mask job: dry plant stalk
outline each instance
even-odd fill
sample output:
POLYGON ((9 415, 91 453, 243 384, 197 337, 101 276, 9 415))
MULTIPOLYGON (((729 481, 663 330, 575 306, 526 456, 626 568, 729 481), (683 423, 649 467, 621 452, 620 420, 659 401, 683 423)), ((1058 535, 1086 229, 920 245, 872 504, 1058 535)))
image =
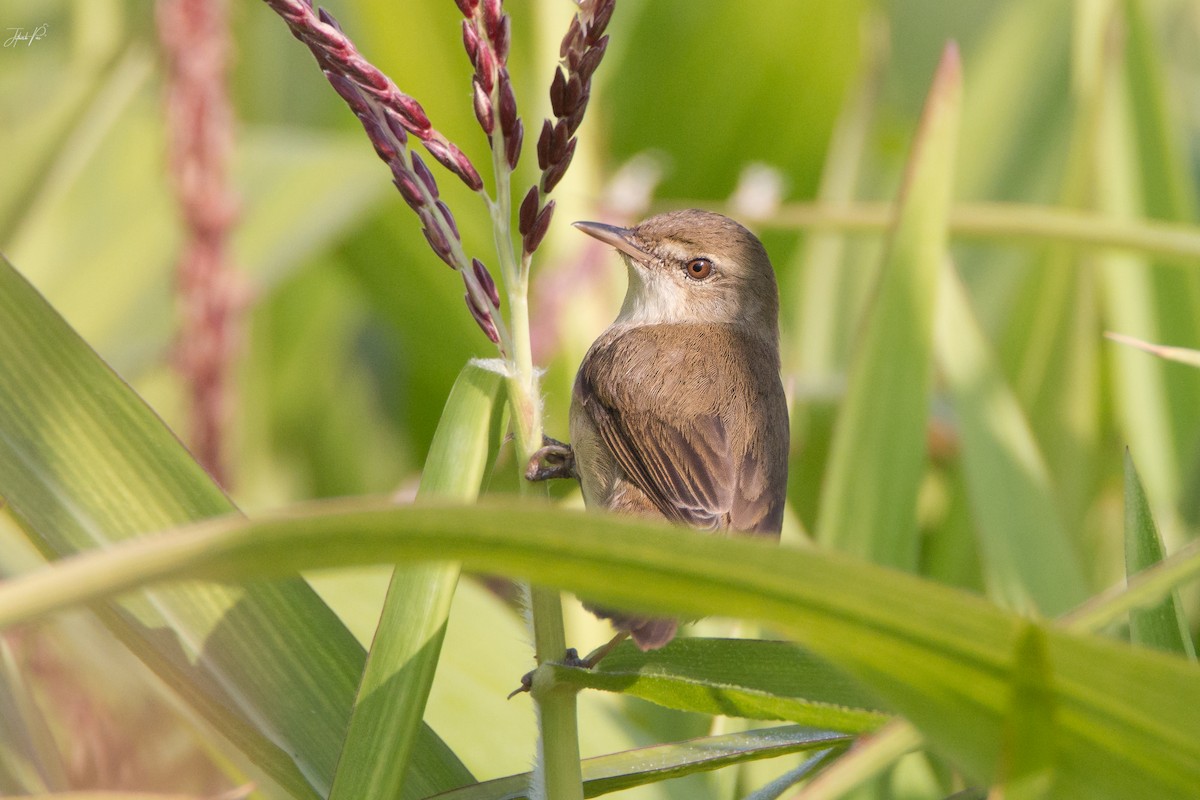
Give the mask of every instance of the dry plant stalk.
POLYGON ((166 103, 170 173, 186 227, 185 241, 177 268, 177 295, 181 321, 175 355, 177 367, 187 384, 191 421, 190 443, 197 458, 219 484, 226 485, 228 479, 223 446, 230 405, 230 373, 240 334, 240 310, 244 306, 242 284, 228 257, 229 232, 237 214, 237 201, 229 185, 228 168, 233 138, 233 117, 225 83, 230 49, 226 0, 159 0, 157 7, 158 30, 167 66, 166 103))

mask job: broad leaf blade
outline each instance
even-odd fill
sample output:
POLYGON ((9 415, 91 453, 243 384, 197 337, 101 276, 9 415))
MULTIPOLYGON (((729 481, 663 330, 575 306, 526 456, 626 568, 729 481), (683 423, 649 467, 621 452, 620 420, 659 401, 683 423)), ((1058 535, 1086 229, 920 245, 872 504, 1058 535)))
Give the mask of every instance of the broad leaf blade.
MULTIPOLYGON (((371 797, 416 797, 409 788, 410 755, 422 729, 421 723, 437 664, 459 572, 458 564, 404 564, 395 568, 361 682, 330 797, 335 800, 371 797)), ((448 398, 426 463, 417 497, 469 502, 477 498, 489 457, 489 441, 501 376, 471 364, 463 369, 448 398)))
POLYGON ((787 642, 722 639, 678 639, 658 652, 644 653, 627 643, 606 657, 592 670, 564 666, 556 667, 555 680, 570 686, 618 692, 672 708, 709 714, 796 722, 810 727, 853 733, 873 731, 889 719, 881 704, 828 664, 787 642))
MULTIPOLYGON (((255 520, 229 518, 95 552, 0 585, 0 627, 67 604, 109 595, 150 581, 183 577, 238 580, 286 571, 377 562, 459 560, 469 569, 522 576, 539 584, 565 588, 614 606, 688 616, 724 615, 758 620, 772 625, 855 678, 913 723, 934 749, 979 783, 990 784, 997 774, 1020 665, 1016 646, 1031 624, 1044 639, 1046 683, 1054 703, 1056 788, 1076 796, 1190 798, 1200 778, 1200 666, 1163 654, 1021 618, 966 593, 832 553, 781 548, 763 542, 706 537, 644 521, 495 501, 468 507, 419 505, 402 508, 354 499, 255 520)), ((1163 563, 1178 571, 1173 586, 1200 573, 1200 549, 1163 563)))
MULTIPOLYGON (((583 760, 584 796, 590 798, 629 788, 718 768, 796 753, 848 746, 852 737, 795 726, 785 726, 710 737, 637 749, 583 760)), ((522 800, 529 797, 527 790, 531 776, 527 773, 493 780, 438 795, 427 800, 522 800)))
MULTIPOLYGON (((36 543, 51 558, 99 548, 167 526, 233 513, 237 510, 148 407, 77 337, 5 260, 0 266, 0 356, 5 377, 0 386, 0 491, 36 543)), ((363 651, 340 622, 303 581, 294 578, 242 587, 167 587, 130 596, 96 609, 103 619, 128 646, 254 762, 296 797, 325 796, 329 787, 363 661, 363 651)), ((424 730, 421 747, 432 755, 416 775, 429 792, 467 783, 471 778, 430 731, 424 730)))
POLYGON ((846 397, 836 423, 827 475, 822 493, 817 535, 820 542, 894 566, 913 570, 917 563, 915 503, 924 455, 935 298, 939 268, 944 255, 961 94, 961 71, 956 47, 947 48, 937 72, 911 154, 897 218, 879 278, 851 364, 846 397))

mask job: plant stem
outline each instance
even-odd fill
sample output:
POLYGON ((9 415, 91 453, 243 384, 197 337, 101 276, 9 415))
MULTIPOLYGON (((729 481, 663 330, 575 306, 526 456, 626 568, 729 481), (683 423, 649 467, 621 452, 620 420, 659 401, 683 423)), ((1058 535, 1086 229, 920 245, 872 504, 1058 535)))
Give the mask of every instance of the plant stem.
MULTIPOLYGON (((492 216, 495 245, 507 294, 512 348, 509 352, 507 387, 519 468, 521 472, 543 442, 540 390, 533 364, 528 301, 528 259, 518 261, 513 244, 512 227, 511 170, 506 160, 503 135, 497 130, 492 143, 493 168, 496 179, 496 199, 488 205, 492 216)), ((550 671, 538 669, 531 690, 538 719, 539 735, 536 764, 529 796, 543 800, 583 800, 575 690, 555 686, 550 671)), ((529 606, 535 646, 535 659, 538 666, 562 659, 566 649, 561 600, 557 591, 529 585, 529 606)), ((536 489, 522 478, 520 482, 522 494, 528 497, 545 489, 536 489)))
MULTIPOLYGON (((948 219, 951 235, 958 237, 1059 241, 1088 247, 1130 250, 1179 262, 1194 263, 1200 259, 1200 228, 1195 225, 1116 217, 1106 214, 1055 207, 1013 203, 971 203, 953 206, 948 219)), ((822 203, 797 203, 782 205, 774 215, 756 221, 761 227, 779 229, 815 229, 872 232, 883 232, 891 223, 894 208, 888 203, 860 203, 836 206, 822 203)), ((670 208, 697 206, 699 201, 670 201, 670 208)))

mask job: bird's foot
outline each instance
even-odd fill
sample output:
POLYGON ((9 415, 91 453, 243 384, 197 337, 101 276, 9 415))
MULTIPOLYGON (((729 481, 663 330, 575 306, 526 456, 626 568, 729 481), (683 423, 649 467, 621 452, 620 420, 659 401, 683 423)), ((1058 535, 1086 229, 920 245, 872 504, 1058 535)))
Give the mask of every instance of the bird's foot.
MULTIPOLYGON (((565 652, 563 658, 558 663, 563 666, 586 669, 592 669, 619 644, 629 636, 628 632, 622 631, 615 635, 610 641, 591 652, 587 657, 581 659, 576 648, 568 648, 565 652)), ((508 695, 507 700, 519 694, 531 692, 535 670, 529 672, 522 676, 519 686, 508 695)))
POLYGON ((525 476, 527 480, 534 482, 551 479, 570 478, 578 478, 573 450, 570 445, 545 436, 543 436, 543 446, 532 455, 526 469, 525 476))

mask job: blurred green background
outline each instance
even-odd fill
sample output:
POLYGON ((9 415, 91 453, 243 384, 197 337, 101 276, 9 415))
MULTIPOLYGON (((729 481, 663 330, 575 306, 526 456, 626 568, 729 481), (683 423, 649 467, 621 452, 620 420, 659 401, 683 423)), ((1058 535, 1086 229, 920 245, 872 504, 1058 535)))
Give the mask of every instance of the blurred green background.
MULTIPOLYGON (((744 3, 620 0, 573 167, 557 191, 557 221, 533 268, 535 353, 544 368, 547 432, 564 439, 571 380, 587 345, 615 314, 625 285, 616 257, 594 248, 565 223, 579 218, 626 221, 681 202, 725 209, 750 164, 775 169, 784 207, 750 220, 771 252, 782 290, 785 376, 794 400, 790 538, 816 528, 824 464, 860 312, 881 255, 878 230, 814 234, 788 223, 788 202, 892 201, 932 71, 947 38, 961 47, 966 83, 955 202, 1014 202, 1195 224, 1199 5, 1181 0, 1137 4, 1055 0, 756 0, 744 3)), ((237 2, 230 8, 236 48, 231 87, 237 114, 234 184, 241 204, 232 257, 250 288, 229 439, 232 497, 248 513, 315 497, 413 490, 446 395, 465 360, 495 353, 462 306, 460 281, 433 255, 358 126, 279 18, 260 2, 237 2)), ((151 4, 141 0, 6 0, 0 27, 48 25, 45 39, 0 51, 0 248, 107 361, 179 432, 188 428, 182 390, 169 362, 175 325, 172 273, 182 230, 166 177, 162 73, 151 4)), ((1131 448, 1170 550, 1193 535, 1200 507, 1200 372, 1108 343, 1105 330, 1184 347, 1200 348, 1200 284, 1195 261, 1160 263, 1142 253, 1099 250, 1084 236, 1030 237, 1015 229, 1009 236, 952 239, 954 259, 994 353, 1044 461, 1053 531, 1070 555, 1058 574, 1093 593, 1123 577, 1120 460, 1131 448)), ((83 616, 28 634, 18 652, 46 699, 57 737, 89 733, 71 765, 75 785, 205 791, 224 784, 184 713, 123 671, 141 669, 83 616), (153 754, 128 752, 150 723, 165 731, 153 754), (149 724, 130 708, 159 709, 149 724)), ((524 770, 530 758, 534 722, 526 706, 499 701, 529 658, 518 614, 474 582, 460 590, 429 720, 480 778, 524 770)), ((471 111, 469 73, 451 0, 330 0, 328 6, 365 55, 424 105, 435 125, 483 167, 490 158, 471 111)), ((1011 597, 988 569, 987 531, 997 518, 970 490, 988 471, 968 473, 952 404, 936 384, 917 522, 919 559, 910 569, 1052 615, 1085 596, 1067 587, 1051 602, 1011 597)), ((510 0, 514 40, 511 68, 529 139, 516 184, 520 192, 535 179, 533 150, 560 37, 575 7, 567 0, 510 0)), ((584 746, 594 753, 706 732, 709 721, 590 696, 585 702, 584 746)), ((370 571, 319 576, 316 584, 360 638, 369 642, 387 574, 370 571)), ((466 251, 495 265, 484 207, 448 175, 439 183, 462 228, 466 251)), ((627 797, 734 797, 733 776, 678 781, 627 797)), ((889 792, 926 797, 932 767, 903 768, 889 792)), ((502 452, 490 490, 509 491, 516 485, 511 455, 502 452)), ((8 536, 0 566, 14 572, 35 559, 8 536)), ((598 643, 605 629, 578 616, 568 638, 598 643)))

